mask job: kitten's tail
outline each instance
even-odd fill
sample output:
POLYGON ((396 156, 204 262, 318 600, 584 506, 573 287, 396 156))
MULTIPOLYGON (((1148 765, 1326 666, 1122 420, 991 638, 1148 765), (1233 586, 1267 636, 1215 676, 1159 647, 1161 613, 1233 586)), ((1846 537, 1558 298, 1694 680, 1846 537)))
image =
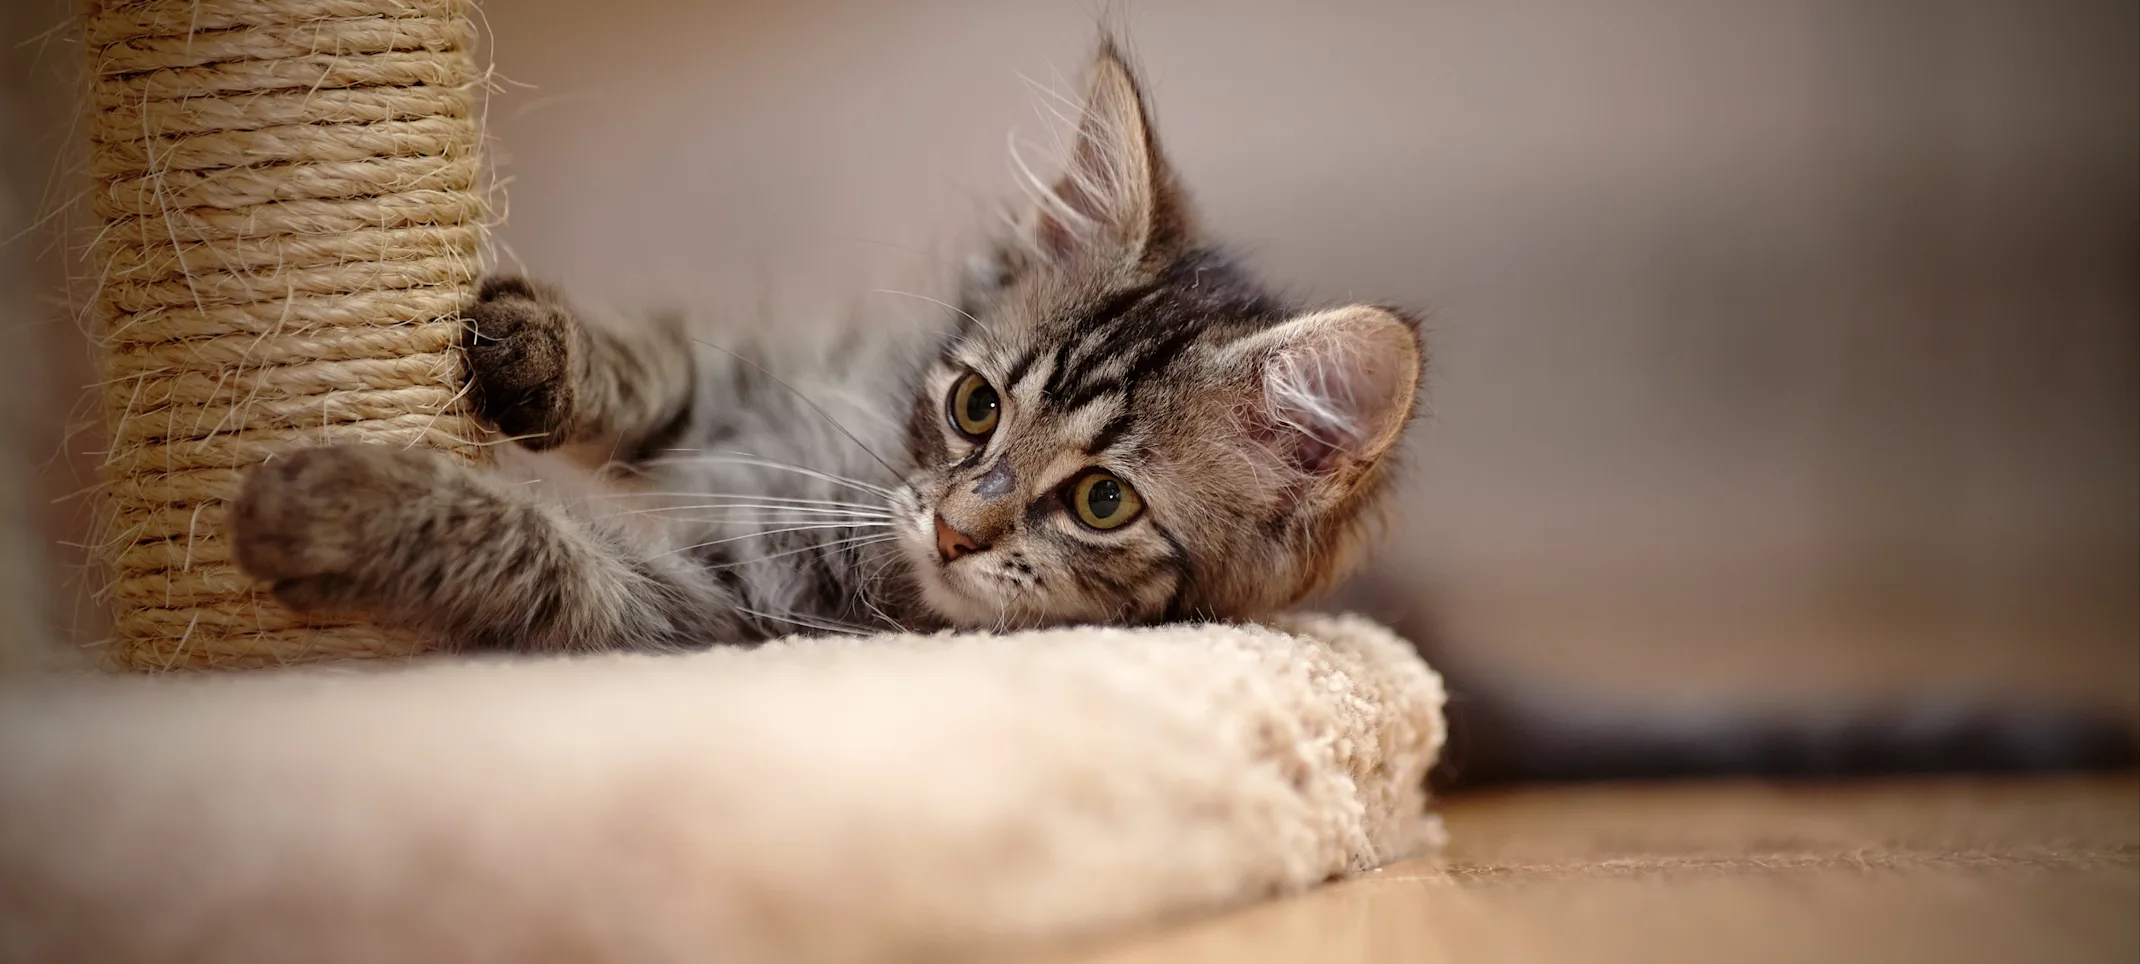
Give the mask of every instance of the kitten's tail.
POLYGON ((2020 705, 1954 694, 1876 705, 1755 708, 1728 706, 1677 709, 1532 693, 1516 698, 1456 690, 1450 702, 1452 744, 1440 777, 1457 785, 1711 777, 1826 779, 1903 774, 1976 774, 2124 769, 2140 763, 2140 727, 2116 714, 2062 706, 2020 705))
POLYGON ((1589 691, 1557 692, 1550 686, 1481 670, 1443 642, 1443 628, 1416 591, 1402 595, 1368 578, 1353 587, 1362 609, 1394 616, 1393 628, 1414 641, 1445 678, 1450 739, 1434 781, 1443 788, 1524 782, 1574 782, 1721 777, 1820 779, 1897 775, 2099 771, 2140 767, 2140 718, 2100 707, 2023 702, 1994 693, 1932 692, 1885 701, 1752 704, 1716 701, 1675 706, 1635 697, 1613 698, 1589 691))

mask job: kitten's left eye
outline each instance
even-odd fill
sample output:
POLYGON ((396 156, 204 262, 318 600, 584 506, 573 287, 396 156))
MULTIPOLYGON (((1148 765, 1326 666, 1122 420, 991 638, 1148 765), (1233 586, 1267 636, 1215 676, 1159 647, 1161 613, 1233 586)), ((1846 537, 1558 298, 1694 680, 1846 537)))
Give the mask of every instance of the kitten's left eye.
POLYGON ((955 383, 946 402, 950 423, 966 438, 978 441, 993 431, 1000 419, 1000 399, 996 390, 979 374, 969 373, 955 383))
POLYGON ((1132 521, 1141 511, 1141 501, 1132 487, 1128 483, 1105 471, 1095 470, 1079 478, 1068 493, 1072 509, 1079 521, 1091 528, 1104 531, 1118 528, 1132 521))

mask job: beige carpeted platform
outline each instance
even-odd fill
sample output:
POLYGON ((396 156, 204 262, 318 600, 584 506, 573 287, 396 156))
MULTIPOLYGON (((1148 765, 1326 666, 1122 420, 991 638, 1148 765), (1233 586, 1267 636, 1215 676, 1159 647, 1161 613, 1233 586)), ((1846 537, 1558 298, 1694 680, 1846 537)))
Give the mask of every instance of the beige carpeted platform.
POLYGON ((1435 837, 1422 782, 1442 743, 1441 682, 1402 640, 1361 619, 1303 617, 1277 629, 1217 626, 790 642, 755 650, 184 677, 17 681, 0 690, 0 960, 131 962, 939 960, 1114 933, 1303 889, 1421 852, 1435 837))

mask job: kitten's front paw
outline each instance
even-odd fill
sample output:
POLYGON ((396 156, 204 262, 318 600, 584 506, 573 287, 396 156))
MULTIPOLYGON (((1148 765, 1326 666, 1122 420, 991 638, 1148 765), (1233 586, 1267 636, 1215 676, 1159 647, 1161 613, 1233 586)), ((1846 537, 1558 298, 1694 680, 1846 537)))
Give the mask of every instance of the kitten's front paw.
POLYGON ((558 445, 571 420, 575 401, 569 362, 577 322, 558 295, 518 277, 494 277, 484 280, 476 300, 463 311, 474 401, 480 414, 505 433, 538 450, 558 445))
POLYGON ((361 444, 304 449, 252 469, 230 511, 229 528, 236 564, 248 575, 271 583, 276 598, 296 611, 366 608, 398 570, 397 556, 412 514, 424 510, 446 457, 438 453, 361 444))

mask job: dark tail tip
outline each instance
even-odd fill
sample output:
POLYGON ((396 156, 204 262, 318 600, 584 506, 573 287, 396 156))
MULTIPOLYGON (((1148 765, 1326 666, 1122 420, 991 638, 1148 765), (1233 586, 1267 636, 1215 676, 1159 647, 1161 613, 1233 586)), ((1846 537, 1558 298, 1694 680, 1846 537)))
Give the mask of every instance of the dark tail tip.
POLYGON ((1442 775, 1468 785, 1511 782, 1577 782, 1718 777, 1819 780, 1896 776, 2099 772, 2140 767, 2140 722, 2122 714, 2071 707, 2016 707, 1960 698, 1941 698, 1875 707, 1728 708, 1679 713, 1625 704, 1599 704, 1565 699, 1452 707, 1453 755, 1442 775))
POLYGON ((1905 772, 2026 772, 2099 771, 2140 766, 2140 728, 2131 720, 2114 713, 2070 708, 2034 708, 2000 711, 1951 701, 1942 705, 1910 707, 1883 726, 1880 720, 1871 720, 1872 738, 1863 742, 1877 748, 1886 743, 1886 763, 1905 772))

